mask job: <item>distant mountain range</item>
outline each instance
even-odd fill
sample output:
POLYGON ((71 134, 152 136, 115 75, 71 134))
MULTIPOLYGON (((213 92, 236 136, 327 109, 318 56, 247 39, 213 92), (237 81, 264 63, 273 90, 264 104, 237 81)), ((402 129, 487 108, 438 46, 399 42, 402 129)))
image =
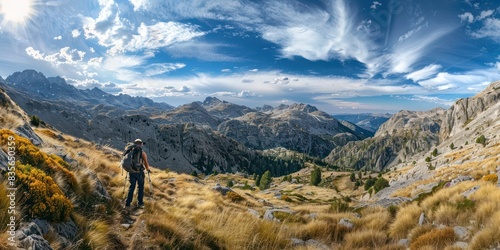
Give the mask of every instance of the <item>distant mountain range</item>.
POLYGON ((360 114, 341 114, 333 115, 333 117, 340 120, 344 120, 357 125, 358 126, 374 133, 378 130, 378 128, 390 118, 392 117, 392 114, 387 114, 389 113, 383 114, 362 113, 360 114))
POLYGON ((360 140, 373 136, 373 133, 350 123, 342 122, 310 105, 304 104, 282 105, 275 107, 266 106, 255 109, 222 101, 214 97, 207 97, 205 101, 186 104, 176 108, 164 103, 157 103, 147 98, 108 94, 97 88, 84 90, 79 90, 65 82, 64 78, 56 77, 46 78, 43 74, 32 70, 26 70, 7 77, 2 85, 13 100, 17 103, 30 115, 35 115, 62 132, 120 149, 128 142, 136 138, 141 138, 146 141, 152 164, 161 168, 169 168, 183 172, 189 172, 193 170, 208 171, 201 168, 209 162, 219 171, 235 171, 239 169, 249 168, 249 163, 264 155, 259 151, 281 147, 311 157, 324 158, 335 148, 354 140, 360 140))
POLYGON ((480 134, 481 129, 468 127, 475 119, 494 120, 495 113, 484 113, 499 103, 499 86, 496 82, 474 97, 459 100, 448 110, 438 108, 424 112, 402 111, 392 116, 388 114, 360 114, 332 116, 308 104, 296 104, 273 107, 267 105, 254 109, 220 100, 214 97, 208 97, 202 102, 193 102, 175 108, 165 103, 157 103, 147 98, 108 94, 96 88, 89 90, 79 90, 68 84, 60 77, 46 77, 41 73, 31 70, 17 72, 1 81, 1 86, 15 102, 31 116, 35 115, 61 132, 120 149, 129 141, 140 138, 147 142, 146 150, 150 153, 151 163, 155 166, 182 172, 237 171, 260 172, 270 168, 277 174, 289 173, 295 169, 306 157, 339 167, 380 171, 422 157, 431 150, 441 146, 443 142, 459 136, 476 136, 466 133, 473 130, 480 134), (295 157, 278 161, 264 151, 278 148, 288 150, 295 157))

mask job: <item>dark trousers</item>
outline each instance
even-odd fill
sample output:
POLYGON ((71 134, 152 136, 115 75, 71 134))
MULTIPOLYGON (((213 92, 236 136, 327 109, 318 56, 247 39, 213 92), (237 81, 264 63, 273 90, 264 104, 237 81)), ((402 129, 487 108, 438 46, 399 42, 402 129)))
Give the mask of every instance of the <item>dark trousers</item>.
POLYGON ((129 173, 129 177, 130 183, 128 195, 126 201, 126 206, 130 206, 131 203, 133 198, 133 194, 137 183, 138 189, 138 193, 137 197, 138 205, 144 205, 143 199, 144 195, 144 191, 145 177, 143 172, 142 171, 138 173, 129 173))

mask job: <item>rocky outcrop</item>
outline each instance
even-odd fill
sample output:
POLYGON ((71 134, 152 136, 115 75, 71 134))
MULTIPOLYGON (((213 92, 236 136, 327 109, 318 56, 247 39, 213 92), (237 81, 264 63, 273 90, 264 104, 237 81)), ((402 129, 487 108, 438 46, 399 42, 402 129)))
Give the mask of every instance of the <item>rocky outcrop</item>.
POLYGON ((380 127, 374 137, 360 141, 349 142, 343 147, 336 148, 326 157, 326 161, 334 165, 359 169, 369 169, 379 171, 383 170, 400 162, 406 161, 416 154, 427 152, 439 143, 438 133, 442 119, 446 111, 443 109, 435 109, 425 112, 401 111, 392 117, 380 127))
POLYGON ((446 139, 466 130, 468 124, 483 112, 500 101, 500 81, 496 82, 492 83, 484 90, 475 96, 470 98, 460 99, 453 104, 448 111, 441 125, 441 129, 439 133, 441 141, 447 140, 446 139))

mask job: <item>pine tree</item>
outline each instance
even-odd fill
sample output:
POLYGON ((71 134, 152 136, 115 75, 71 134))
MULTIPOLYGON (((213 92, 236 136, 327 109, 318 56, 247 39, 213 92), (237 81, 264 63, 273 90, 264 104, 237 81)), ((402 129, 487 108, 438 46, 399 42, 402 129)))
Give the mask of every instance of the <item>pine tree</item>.
POLYGON ((261 177, 260 175, 256 175, 255 184, 256 187, 260 187, 261 177))
POLYGON ((311 173, 311 177, 310 181, 311 185, 317 186, 321 181, 321 170, 319 168, 315 168, 311 173))
POLYGON ((264 190, 270 187, 272 181, 272 177, 270 172, 268 169, 262 176, 260 179, 259 188, 262 190, 264 190))

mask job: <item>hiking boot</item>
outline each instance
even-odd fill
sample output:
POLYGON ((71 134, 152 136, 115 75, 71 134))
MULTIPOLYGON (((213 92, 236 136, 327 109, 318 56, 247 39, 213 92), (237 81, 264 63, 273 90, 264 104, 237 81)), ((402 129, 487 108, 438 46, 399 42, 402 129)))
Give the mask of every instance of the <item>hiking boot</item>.
POLYGON ((140 209, 144 209, 144 204, 140 204, 142 205, 138 205, 137 208, 140 209))
POLYGON ((132 207, 130 205, 126 205, 125 207, 124 205, 124 210, 128 212, 132 211, 132 207))

